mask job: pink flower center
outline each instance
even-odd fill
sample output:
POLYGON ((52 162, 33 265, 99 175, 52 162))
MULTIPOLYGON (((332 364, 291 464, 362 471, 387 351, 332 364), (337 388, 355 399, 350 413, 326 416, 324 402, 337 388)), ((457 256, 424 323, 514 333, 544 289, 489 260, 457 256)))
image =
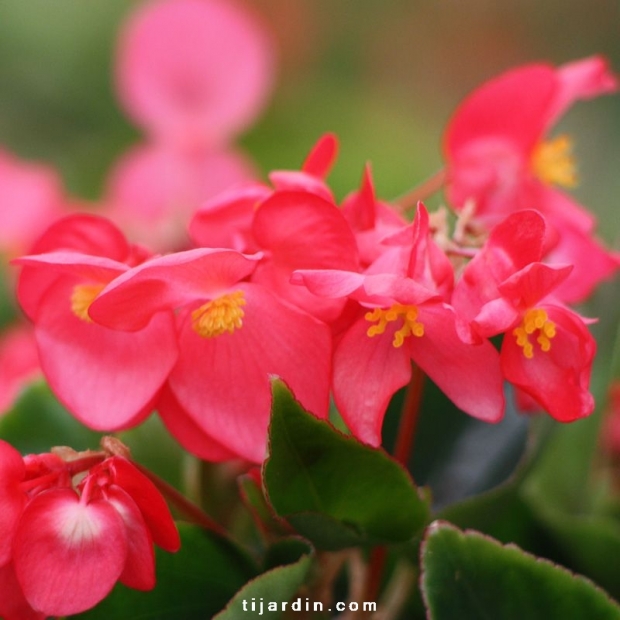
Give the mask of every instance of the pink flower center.
POLYGON ((366 334, 371 337, 384 333, 386 328, 389 323, 402 319, 403 323, 401 328, 394 333, 394 337, 392 343, 395 348, 401 347, 407 337, 411 336, 422 337, 424 334, 424 328, 423 324, 417 321, 419 309, 414 305, 393 304, 389 309, 376 308, 365 314, 365 319, 370 322, 376 324, 369 327, 366 334))
POLYGON ((532 165, 534 173, 542 182, 549 184, 557 184, 568 188, 572 188, 576 186, 578 182, 575 160, 572 154, 572 141, 567 135, 562 135, 552 140, 542 142, 538 144, 533 153, 532 158, 532 165))
POLYGON ((105 284, 83 284, 74 286, 70 299, 72 312, 79 318, 84 321, 89 323, 93 322, 88 313, 88 309, 101 290, 104 288, 105 284))
POLYGON ((204 304, 192 312, 192 327, 202 338, 210 338, 219 336, 227 332, 232 334, 237 329, 241 328, 243 323, 244 312, 242 308, 246 303, 243 291, 236 291, 236 292, 224 295, 204 304))
POLYGON ((548 352, 551 347, 551 339, 556 335, 556 327, 555 323, 549 320, 546 311, 539 309, 530 309, 525 314, 522 322, 520 326, 516 328, 512 332, 516 339, 517 345, 523 348, 523 353, 526 358, 532 359, 534 355, 534 346, 529 337, 537 333, 536 341, 540 346, 541 351, 548 352))

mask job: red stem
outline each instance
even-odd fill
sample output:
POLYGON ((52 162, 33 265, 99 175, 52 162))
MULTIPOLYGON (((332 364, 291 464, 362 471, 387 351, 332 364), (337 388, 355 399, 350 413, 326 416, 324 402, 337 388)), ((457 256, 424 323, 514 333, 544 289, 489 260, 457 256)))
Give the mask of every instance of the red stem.
POLYGON ((369 602, 376 602, 378 598, 379 594, 384 570, 387 558, 387 548, 384 546, 376 546, 372 551, 370 556, 368 577, 365 590, 365 600, 369 602))
POLYGON ((402 465, 407 466, 411 455, 418 422, 425 375, 421 369, 416 364, 412 364, 412 376, 406 394, 394 451, 394 456, 402 465))
POLYGON ((446 173, 445 169, 441 169, 423 182, 406 193, 394 200, 392 203, 401 208, 401 210, 407 210, 415 208, 418 202, 427 198, 441 189, 445 183, 446 179, 446 173))
POLYGON ((158 489, 170 502, 176 506, 179 510, 189 521, 206 529, 214 532, 222 536, 227 536, 226 530, 196 505, 191 502, 174 487, 143 466, 132 460, 133 465, 151 480, 158 489))

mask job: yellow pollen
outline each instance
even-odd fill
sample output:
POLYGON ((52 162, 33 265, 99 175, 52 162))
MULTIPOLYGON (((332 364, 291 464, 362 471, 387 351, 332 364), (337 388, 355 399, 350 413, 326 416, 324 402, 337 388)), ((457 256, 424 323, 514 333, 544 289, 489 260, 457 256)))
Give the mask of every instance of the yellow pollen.
POLYGON ((388 309, 375 308, 365 314, 365 319, 370 322, 376 324, 369 327, 366 334, 371 337, 384 333, 388 323, 403 319, 403 326, 395 332, 392 343, 395 348, 401 347, 408 336, 422 337, 424 334, 424 328, 423 324, 417 321, 418 313, 418 307, 411 305, 395 304, 388 309))
POLYGON ((538 332, 536 340, 543 352, 548 352, 551 347, 551 339, 556 335, 556 327, 555 323, 549 320, 546 312, 541 309, 530 309, 525 314, 521 325, 513 330, 512 332, 516 339, 517 345, 523 348, 524 357, 532 359, 534 355, 534 346, 528 337, 538 332))
POLYGON ((236 291, 236 292, 224 295, 204 304, 192 312, 192 327, 202 338, 210 338, 222 335, 227 332, 232 334, 235 330, 242 327, 244 312, 242 308, 246 303, 243 291, 236 291))
POLYGON ((543 182, 549 184, 557 184, 569 188, 575 187, 578 183, 578 178, 575 161, 572 152, 572 141, 567 135, 562 135, 552 140, 541 142, 535 149, 532 158, 532 164, 535 175, 543 182))
POLYGON ((88 313, 89 307, 100 292, 105 286, 104 284, 83 284, 74 286, 70 299, 72 312, 80 319, 88 323, 92 323, 93 322, 88 313))

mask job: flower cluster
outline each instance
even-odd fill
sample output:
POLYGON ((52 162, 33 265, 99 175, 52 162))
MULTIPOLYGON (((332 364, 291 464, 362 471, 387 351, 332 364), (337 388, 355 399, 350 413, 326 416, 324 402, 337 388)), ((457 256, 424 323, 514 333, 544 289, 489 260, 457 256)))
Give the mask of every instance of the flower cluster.
MULTIPOLYGON (((88 205, 89 210, 104 214, 133 236, 158 251, 166 251, 187 245, 186 219, 205 200, 236 184, 253 180, 256 174, 249 156, 233 145, 238 134, 256 119, 272 89, 274 66, 273 44, 262 22, 248 9, 219 0, 156 0, 139 5, 130 15, 122 30, 114 64, 116 95, 123 110, 145 134, 144 140, 121 155, 106 177, 104 193, 96 205, 88 205)), ((12 258, 28 251, 44 230, 57 219, 85 208, 84 202, 68 196, 58 173, 50 166, 26 162, 0 149, 0 254, 12 258)), ((0 413, 9 410, 23 385, 40 373, 31 326, 18 320, 0 334, 0 413)))
POLYGON ((23 457, 8 443, 0 440, 0 525, 3 535, 0 541, 0 615, 7 620, 33 620, 78 613, 90 608, 106 596, 117 581, 140 590, 150 590, 155 584, 153 543, 169 551, 179 550, 179 536, 166 504, 152 482, 124 457, 115 440, 107 439, 111 451, 77 453, 65 447, 51 452, 23 457))
POLYGON ((547 128, 572 101, 615 90, 617 82, 601 58, 591 58, 556 69, 540 63, 515 70, 484 85, 461 105, 445 133, 447 201, 459 216, 451 234, 444 209, 430 215, 419 201, 412 223, 404 215, 406 205, 391 205, 376 198, 370 168, 365 169, 360 188, 338 205, 326 180, 336 156, 337 140, 330 134, 318 141, 299 170, 271 172, 271 185, 245 184, 206 201, 191 217, 189 248, 159 256, 129 243, 110 221, 91 215, 75 215, 56 222, 40 239, 31 254, 20 259, 19 301, 34 323, 43 369, 54 392, 81 421, 95 429, 116 430, 136 425, 155 408, 171 432, 186 449, 207 460, 244 459, 259 463, 265 456, 270 403, 270 377, 281 376, 304 407, 322 419, 328 415, 330 393, 350 431, 365 443, 380 445, 383 416, 391 396, 410 381, 413 360, 461 410, 483 421, 498 422, 504 414, 504 382, 513 384, 520 402, 566 422, 589 415, 595 406, 588 387, 595 346, 584 319, 568 307, 617 270, 620 260, 593 238, 594 222, 588 212, 554 187, 574 182, 575 174, 566 139, 543 141, 547 128), (502 336, 500 351, 489 339, 502 336), (583 270, 585 253, 592 259, 583 270))

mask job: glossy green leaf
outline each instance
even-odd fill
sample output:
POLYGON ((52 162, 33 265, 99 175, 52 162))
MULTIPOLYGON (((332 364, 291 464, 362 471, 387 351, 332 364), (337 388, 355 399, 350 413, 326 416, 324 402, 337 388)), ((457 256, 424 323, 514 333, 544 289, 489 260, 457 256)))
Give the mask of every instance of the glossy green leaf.
POLYGON ((270 453, 264 467, 263 476, 269 499, 278 514, 288 519, 300 533, 321 548, 334 549, 369 543, 398 543, 411 539, 427 522, 429 512, 428 503, 422 499, 408 473, 382 450, 369 447, 335 430, 329 423, 317 419, 302 409, 281 382, 274 382, 274 401, 270 432, 270 453))
MULTIPOLYGON (((312 562, 312 548, 306 544, 304 553, 293 563, 271 569, 255 578, 245 585, 234 597, 222 612, 215 616, 213 620, 238 620, 245 617, 259 617, 266 620, 276 620, 283 617, 285 612, 296 602, 291 600, 300 587, 306 581, 312 562)), ((299 540, 295 544, 295 553, 303 549, 302 544, 299 540)), ((287 549, 288 554, 292 549, 287 549)))
POLYGON ((248 557, 229 541, 197 527, 186 524, 179 524, 182 543, 180 551, 174 555, 157 549, 157 584, 154 590, 147 592, 136 591, 117 584, 111 594, 95 608, 76 617, 85 620, 135 620, 169 620, 176 617, 185 620, 204 620, 212 617, 221 610, 240 587, 257 574, 257 570, 248 557))
POLYGON ((574 620, 592 619, 603 620, 620 620, 620 608, 611 601, 607 594, 585 578, 571 573, 563 568, 524 552, 514 545, 503 546, 496 541, 473 531, 463 532, 444 522, 437 521, 430 526, 422 548, 422 588, 430 620, 547 620, 551 619, 574 620))

